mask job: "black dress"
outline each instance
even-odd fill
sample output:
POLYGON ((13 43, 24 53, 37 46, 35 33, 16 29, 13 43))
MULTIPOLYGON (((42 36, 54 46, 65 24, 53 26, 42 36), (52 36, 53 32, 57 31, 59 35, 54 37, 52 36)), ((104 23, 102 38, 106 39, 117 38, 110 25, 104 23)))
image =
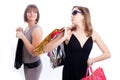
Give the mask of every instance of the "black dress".
POLYGON ((66 57, 63 69, 63 75, 62 80, 79 80, 83 77, 85 76, 87 67, 87 60, 91 51, 93 43, 92 37, 89 37, 84 44, 83 47, 82 47, 80 43, 74 34, 72 34, 71 38, 68 45, 65 45, 65 49, 66 57))

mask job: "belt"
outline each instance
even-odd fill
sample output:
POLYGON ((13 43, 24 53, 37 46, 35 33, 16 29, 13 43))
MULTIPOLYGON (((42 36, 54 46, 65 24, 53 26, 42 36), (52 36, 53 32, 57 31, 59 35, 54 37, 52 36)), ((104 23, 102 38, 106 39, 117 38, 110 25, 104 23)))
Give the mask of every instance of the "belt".
POLYGON ((23 64, 29 68, 34 68, 40 65, 41 61, 39 59, 38 61, 31 63, 25 63, 23 64))

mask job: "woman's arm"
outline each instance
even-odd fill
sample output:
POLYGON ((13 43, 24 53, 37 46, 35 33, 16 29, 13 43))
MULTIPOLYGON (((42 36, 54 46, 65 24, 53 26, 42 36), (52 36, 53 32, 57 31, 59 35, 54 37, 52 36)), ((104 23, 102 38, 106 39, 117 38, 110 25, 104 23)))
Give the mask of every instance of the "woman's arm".
POLYGON ((101 50, 103 54, 101 54, 101 55, 94 58, 88 59, 88 65, 91 65, 96 62, 104 60, 111 57, 111 56, 110 52, 108 48, 101 38, 98 33, 94 31, 92 37, 94 41, 98 46, 100 50, 101 50))
POLYGON ((22 31, 17 31, 16 34, 17 37, 23 40, 24 44, 26 47, 28 51, 32 56, 36 56, 34 52, 33 51, 33 50, 40 42, 42 38, 42 32, 41 28, 36 28, 35 30, 34 28, 34 32, 33 30, 31 37, 32 35, 32 43, 30 43, 23 33, 22 31))
POLYGON ((69 29, 66 29, 62 32, 55 38, 48 43, 45 48, 44 51, 46 53, 52 50, 62 43, 62 42, 67 41, 70 36, 71 32, 72 31, 68 28, 69 29))

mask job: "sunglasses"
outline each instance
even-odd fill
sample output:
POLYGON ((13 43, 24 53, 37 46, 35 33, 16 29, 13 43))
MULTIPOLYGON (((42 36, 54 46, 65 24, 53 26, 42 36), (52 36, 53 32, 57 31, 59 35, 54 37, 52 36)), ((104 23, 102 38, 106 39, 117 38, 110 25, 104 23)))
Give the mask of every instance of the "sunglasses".
POLYGON ((78 13, 82 13, 83 15, 83 12, 75 10, 72 12, 72 14, 73 16, 77 14, 78 13))

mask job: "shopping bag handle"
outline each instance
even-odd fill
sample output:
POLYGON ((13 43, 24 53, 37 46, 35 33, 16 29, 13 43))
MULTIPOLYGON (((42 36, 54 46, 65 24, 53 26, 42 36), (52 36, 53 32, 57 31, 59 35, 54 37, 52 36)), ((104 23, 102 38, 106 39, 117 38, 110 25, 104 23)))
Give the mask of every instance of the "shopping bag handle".
POLYGON ((89 68, 92 75, 93 71, 93 70, 91 66, 89 66, 86 71, 86 73, 85 77, 87 77, 89 70, 89 68))

